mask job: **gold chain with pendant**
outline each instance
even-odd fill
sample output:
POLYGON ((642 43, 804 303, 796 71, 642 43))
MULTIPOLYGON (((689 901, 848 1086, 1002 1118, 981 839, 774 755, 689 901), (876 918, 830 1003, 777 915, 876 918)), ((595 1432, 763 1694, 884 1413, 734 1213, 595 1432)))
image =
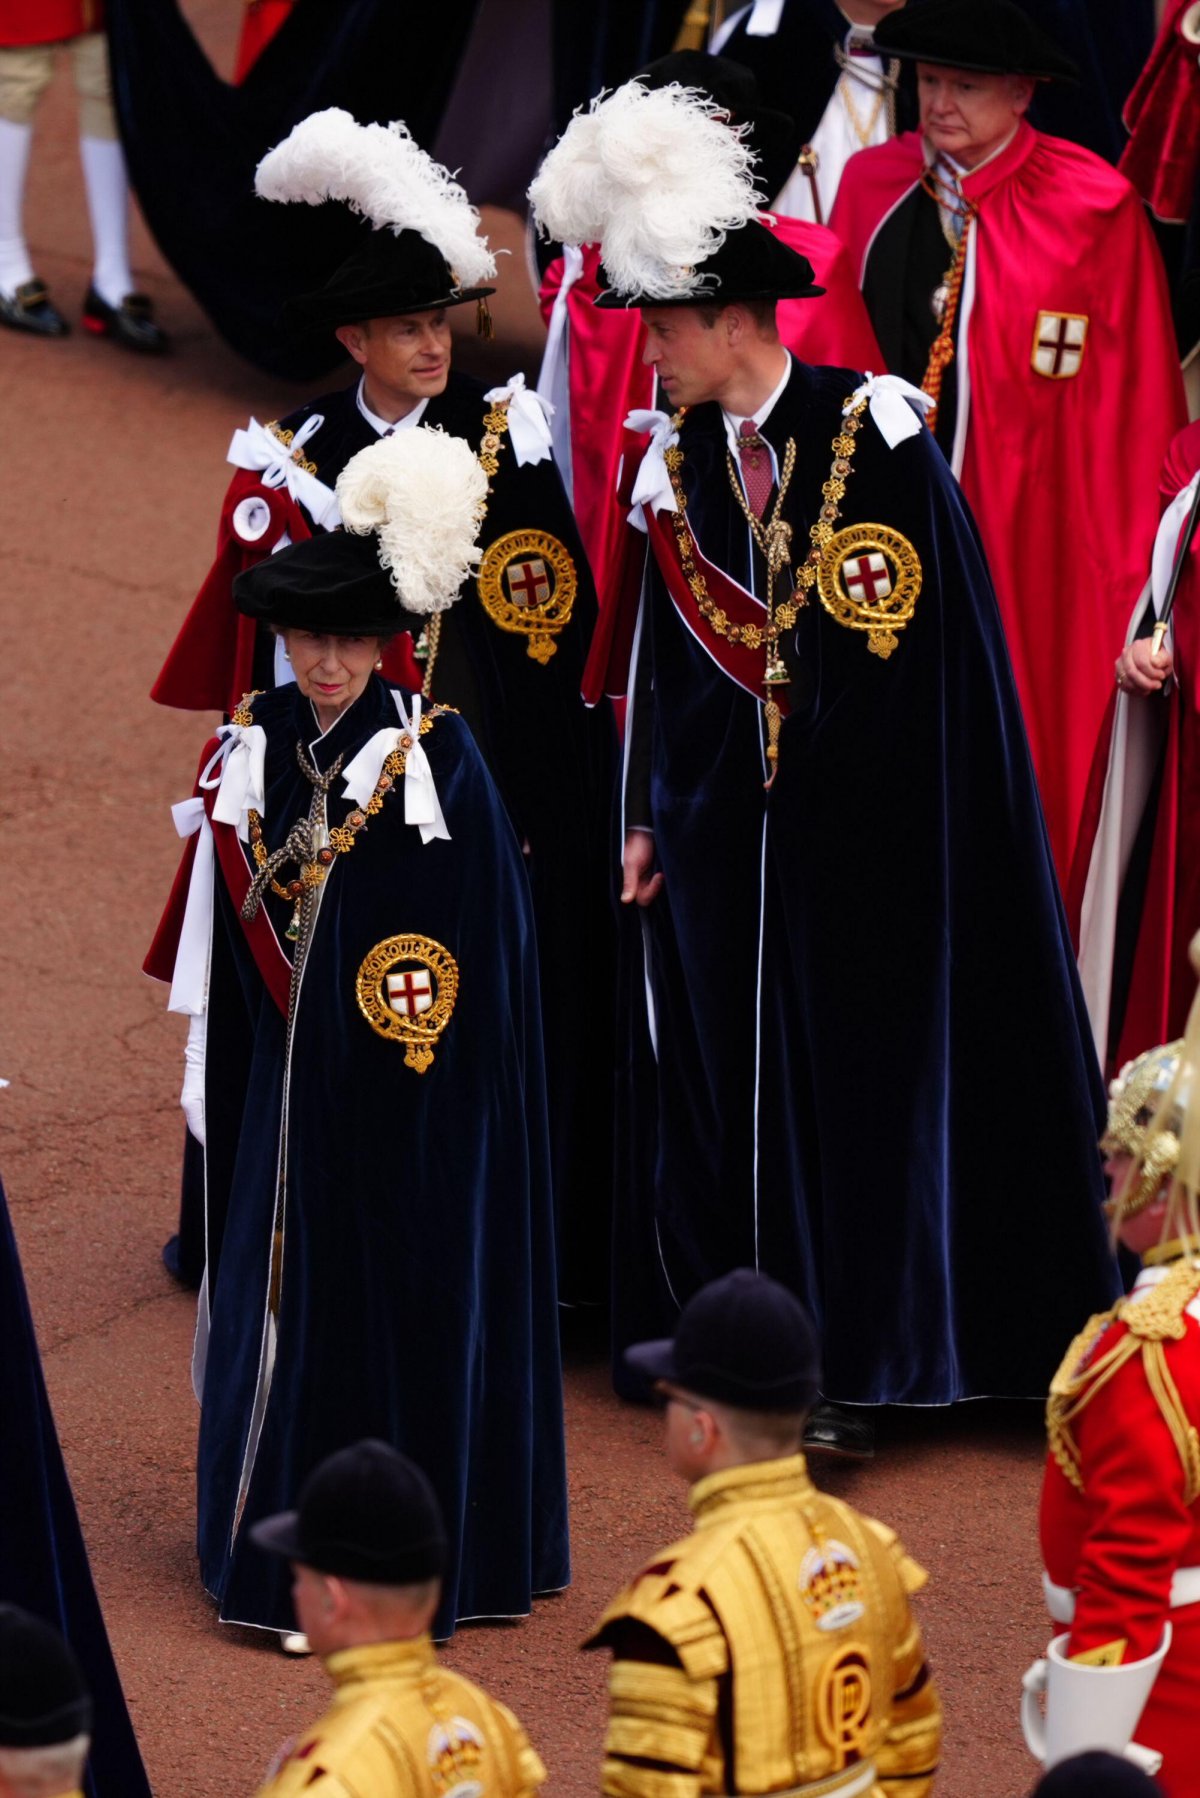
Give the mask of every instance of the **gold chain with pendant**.
MULTIPOLYGON (((780 605, 774 605, 775 580, 788 564, 792 530, 781 517, 781 507, 793 474, 796 453, 794 439, 787 442, 779 491, 771 519, 764 526, 746 502, 730 455, 731 486, 768 567, 769 591, 766 626, 735 623, 712 598, 693 554, 693 538, 686 519, 687 498, 682 484, 685 455, 678 442, 663 452, 676 506, 672 519, 682 570, 699 612, 717 637, 752 650, 766 646, 764 678, 768 696, 764 704, 768 727, 767 757, 772 769, 766 785, 771 786, 777 765, 781 713, 771 689, 788 681, 787 671, 778 650, 779 633, 794 628, 799 607, 807 606, 809 590, 816 584, 821 557, 834 534, 868 400, 864 397, 856 403, 845 402, 842 424, 832 443, 833 463, 822 489, 823 502, 817 520, 809 529, 810 548, 804 561, 796 570, 793 596, 780 605)), ((672 417, 672 428, 678 432, 688 411, 685 406, 672 417)))
MULTIPOLYGON (((252 808, 247 815, 249 840, 259 876, 242 910, 253 905, 252 917, 262 899, 258 890, 266 873, 273 894, 294 904, 294 912, 285 934, 293 943, 299 937, 301 908, 305 894, 322 884, 337 854, 348 854, 371 818, 378 814, 387 795, 404 775, 408 751, 413 747, 413 737, 407 730, 401 737, 397 748, 386 757, 374 789, 366 804, 351 811, 342 825, 329 830, 327 843, 314 848, 311 842, 292 845, 299 853, 270 855, 263 839, 261 816, 252 808), (298 876, 285 884, 275 879, 275 864, 281 859, 297 862, 298 876)), ((303 769, 317 788, 324 791, 341 766, 341 757, 327 776, 314 777, 300 744, 296 745, 303 769)), ((418 735, 425 735, 446 708, 435 707, 421 717, 418 735)))

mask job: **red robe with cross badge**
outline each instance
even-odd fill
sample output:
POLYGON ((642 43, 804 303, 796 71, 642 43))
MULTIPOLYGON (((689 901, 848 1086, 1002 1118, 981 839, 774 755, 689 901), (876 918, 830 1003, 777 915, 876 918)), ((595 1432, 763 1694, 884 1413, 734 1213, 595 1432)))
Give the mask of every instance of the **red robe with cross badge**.
POLYGON ((103 29, 105 22, 103 0, 0 0, 0 48, 14 48, 62 41, 103 29))
MULTIPOLYGON (((570 492, 602 609, 616 577, 625 540, 626 508, 617 501, 621 464, 633 469, 642 457, 643 439, 625 430, 624 421, 630 411, 654 406, 655 375, 640 359, 646 338, 639 310, 599 311, 593 303, 599 291, 599 246, 586 245, 579 273, 564 283, 565 259, 557 258, 547 270, 540 293, 542 311, 550 330, 538 390, 555 403, 555 454, 570 492)), ((828 227, 771 214, 762 219, 780 240, 811 262, 816 283, 827 291, 817 300, 782 300, 777 308, 781 340, 802 362, 882 372, 882 358, 844 247, 828 227)))
MULTIPOLYGON (((1113 691, 1098 745, 1067 899, 1068 916, 1078 948, 1081 976, 1102 1062, 1118 1068, 1150 1044, 1181 1036, 1196 984, 1187 949, 1200 923, 1200 844, 1192 822, 1200 815, 1200 539, 1193 535, 1176 592, 1169 637, 1176 675, 1166 688, 1150 695, 1113 691)), ((1158 484, 1164 512, 1150 563, 1150 578, 1138 591, 1126 638, 1151 635, 1163 605, 1200 476, 1200 423, 1181 430, 1171 444, 1158 484)))
POLYGON ((1068 1657, 1089 1657, 1096 1666, 1124 1666, 1154 1656, 1169 1620, 1172 1640, 1132 1739, 1164 1756, 1158 1779, 1166 1798, 1200 1798, 1200 1445, 1195 1437, 1200 1415, 1200 1274, 1179 1262, 1143 1271, 1130 1299, 1088 1325, 1072 1345, 1051 1388, 1048 1416, 1050 1449, 1045 1467, 1039 1521, 1047 1601, 1057 1631, 1069 1628, 1068 1657))
MULTIPOLYGON (((1089 150, 1035 131, 1023 120, 1006 148, 961 180, 962 193, 975 207, 955 325, 956 353, 944 383, 937 433, 977 520, 1001 609, 1060 882, 1065 886, 1079 830, 1092 758, 1113 681, 1114 644, 1122 642, 1130 600, 1144 576, 1159 517, 1153 488, 1131 477, 1131 465, 1156 467, 1187 415, 1164 273, 1140 200, 1128 182, 1089 150)), ((883 351, 893 371, 920 384, 938 324, 930 302, 952 259, 934 204, 920 185, 927 158, 919 132, 855 155, 846 169, 832 223, 851 251, 883 351)))

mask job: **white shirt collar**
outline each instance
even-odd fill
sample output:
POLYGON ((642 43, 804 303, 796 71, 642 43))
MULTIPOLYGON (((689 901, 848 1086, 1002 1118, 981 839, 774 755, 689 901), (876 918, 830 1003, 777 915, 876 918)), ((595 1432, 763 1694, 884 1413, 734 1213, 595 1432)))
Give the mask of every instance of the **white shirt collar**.
POLYGON ((373 412, 367 405, 365 399, 365 375, 359 381, 356 393, 356 403, 359 411, 379 436, 383 436, 387 432, 415 427, 419 422, 428 404, 428 399, 423 399, 407 414, 403 418, 392 423, 373 412))
POLYGON ((792 354, 788 350, 782 377, 769 397, 753 414, 743 417, 735 415, 722 408, 722 414, 730 447, 736 454, 741 426, 750 417, 759 427, 763 426, 783 392, 791 376, 793 364, 792 354))

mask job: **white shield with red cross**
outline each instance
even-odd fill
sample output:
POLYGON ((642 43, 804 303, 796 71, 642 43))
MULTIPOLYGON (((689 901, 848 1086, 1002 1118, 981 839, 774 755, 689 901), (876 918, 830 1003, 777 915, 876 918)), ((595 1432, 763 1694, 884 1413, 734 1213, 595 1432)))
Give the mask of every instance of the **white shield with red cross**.
POLYGON ((885 556, 877 551, 847 559, 842 565, 841 572, 847 595, 856 605, 875 607, 892 594, 893 586, 891 569, 885 556))
POLYGON ((541 607, 550 600, 552 593, 551 577, 544 560, 539 556, 509 562, 505 571, 509 597, 513 604, 523 609, 541 607))
POLYGON ((434 1001, 432 978, 430 971, 422 966, 397 972, 390 972, 385 976, 388 1001, 393 1011, 404 1017, 415 1017, 431 1009, 434 1001))
POLYGON ((1078 374, 1082 364, 1089 323, 1087 315, 1063 314, 1041 311, 1037 315, 1032 354, 1032 365, 1036 373, 1050 379, 1070 379, 1078 374))

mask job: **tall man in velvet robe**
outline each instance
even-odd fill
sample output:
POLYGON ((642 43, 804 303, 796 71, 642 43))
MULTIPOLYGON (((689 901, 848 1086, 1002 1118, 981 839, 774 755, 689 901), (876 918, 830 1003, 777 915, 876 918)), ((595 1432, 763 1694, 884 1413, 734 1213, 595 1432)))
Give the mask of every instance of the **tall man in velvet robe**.
MULTIPOLYGON (((555 406, 552 427, 556 457, 566 479, 602 605, 617 571, 625 525, 617 494, 623 463, 632 469, 638 448, 623 426, 628 413, 654 404, 654 374, 643 361, 644 333, 638 314, 599 310, 593 305, 600 288, 599 246, 569 244, 547 269, 540 296, 549 332, 537 390, 555 406)), ((764 215, 764 224, 811 263, 824 296, 817 302, 783 302, 779 329, 785 342, 802 360, 861 368, 880 368, 881 357, 846 249, 830 228, 776 211, 764 215)), ((727 113, 731 127, 743 127, 757 159, 755 173, 764 202, 783 186, 790 159, 794 161, 793 124, 789 117, 759 105, 757 80, 749 69, 723 57, 681 50, 650 64, 635 78, 651 89, 676 83, 704 92, 727 113)), ((537 215, 538 182, 531 190, 537 215)))
POLYGON ((485 558, 431 636, 428 620, 413 616, 385 653, 385 673, 404 685, 421 685, 412 638, 424 661, 426 691, 463 714, 489 766, 525 854, 538 922, 564 1297, 587 1300, 603 1293, 607 1260, 612 1017, 612 932, 607 873, 614 736, 610 715, 585 709, 578 690, 597 609, 588 562, 551 453, 543 412, 518 376, 498 390, 451 368, 450 308, 475 302, 484 309, 496 268, 464 192, 397 127, 360 127, 343 112, 331 111, 306 119, 259 167, 259 193, 280 202, 322 194, 350 199, 367 213, 361 245, 320 290, 291 301, 283 319, 288 329, 336 335, 361 372, 352 385, 299 407, 280 422, 235 432, 228 457, 237 466, 222 508, 217 557, 152 689, 159 704, 232 711, 241 693, 291 679, 274 639, 233 605, 232 580, 287 544, 341 524, 332 487, 351 456, 382 438, 424 423, 464 439, 482 459, 491 485, 480 539, 485 558), (358 170, 354 195, 337 183, 346 165, 358 170))
POLYGON ((923 128, 855 158, 846 170, 833 223, 852 251, 887 366, 937 397, 936 434, 975 514, 999 599, 1060 881, 1065 886, 1075 848, 1091 760, 1113 679, 1112 655, 1149 555, 1158 517, 1152 486, 1129 479, 1129 460, 1155 468, 1184 418, 1183 392, 1161 262, 1137 195, 1124 179, 1089 151, 1036 132, 1023 118, 1038 80, 1072 79, 1074 66, 1011 0, 929 0, 881 24, 876 38, 890 53, 917 62, 923 128))
MULTIPOLYGON (((660 385, 676 413, 658 418, 633 492, 648 538, 644 580, 628 615, 596 641, 590 691, 630 692, 624 792, 624 900, 643 909, 645 960, 628 986, 632 1076, 622 1095, 625 1184, 617 1199, 616 1347, 657 1332, 705 1281, 737 1266, 757 1266, 798 1292, 820 1323, 825 1398, 843 1404, 943 1404, 975 1395, 1033 1394, 1059 1355, 1080 1296, 1113 1290, 1095 1142, 1103 1100, 995 603, 969 515, 942 456, 896 382, 796 363, 777 337, 775 301, 811 292, 810 266, 749 217, 710 256, 684 268, 637 259, 652 293, 619 284, 600 305, 640 305, 660 385), (995 1088, 1033 1039, 1053 1093, 1021 1122, 1021 1174, 987 1150, 995 1088), (1019 1333, 1005 1323, 1016 1291, 1025 1306, 1019 1333), (784 560, 772 587, 764 554, 784 560)), ((809 1445, 870 1452, 870 1424, 826 1408, 809 1423, 809 1445)), ((605 269, 622 280, 619 237, 605 269)))

